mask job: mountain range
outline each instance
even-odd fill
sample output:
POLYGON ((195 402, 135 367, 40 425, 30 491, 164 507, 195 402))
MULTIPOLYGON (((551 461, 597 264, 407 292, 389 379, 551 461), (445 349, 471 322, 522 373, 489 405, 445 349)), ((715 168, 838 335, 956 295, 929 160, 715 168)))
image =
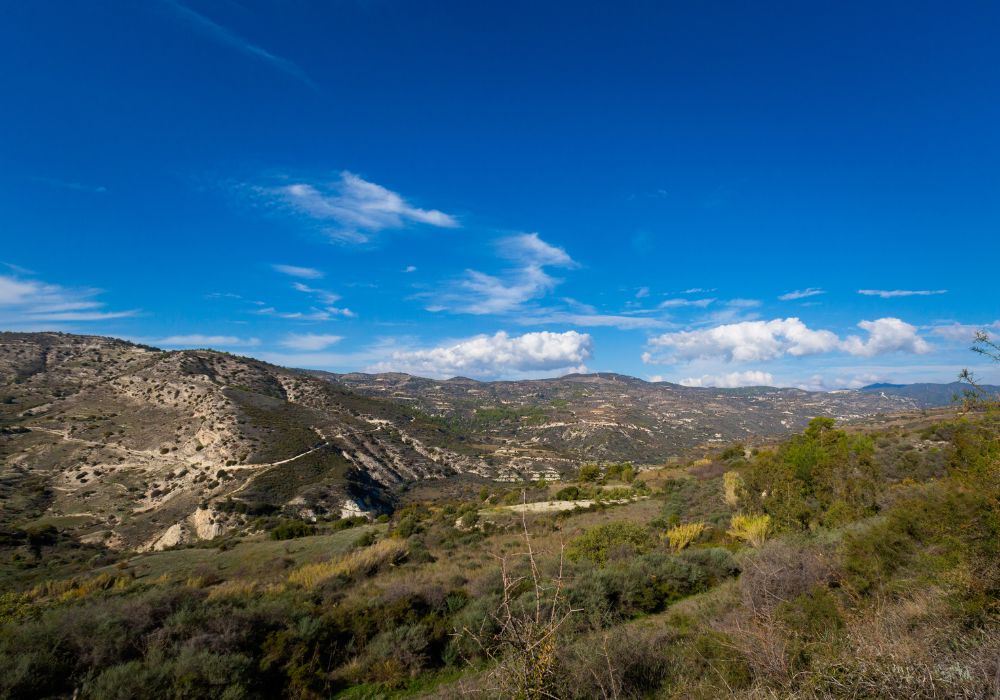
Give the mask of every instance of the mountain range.
POLYGON ((860 390, 822 393, 767 387, 732 389, 695 388, 607 373, 569 375, 553 379, 483 382, 465 378, 434 380, 403 374, 343 374, 283 368, 253 359, 210 350, 168 351, 111 338, 53 333, 0 333, 0 496, 6 505, 0 513, 0 527, 54 520, 86 541, 102 541, 114 547, 156 549, 188 541, 214 538, 258 515, 281 511, 307 517, 390 512, 400 491, 412 483, 457 477, 504 481, 557 479, 587 461, 632 461, 641 466, 676 460, 695 450, 776 437, 800 430, 813 416, 822 415, 845 421, 948 404, 962 385, 873 385, 860 390))

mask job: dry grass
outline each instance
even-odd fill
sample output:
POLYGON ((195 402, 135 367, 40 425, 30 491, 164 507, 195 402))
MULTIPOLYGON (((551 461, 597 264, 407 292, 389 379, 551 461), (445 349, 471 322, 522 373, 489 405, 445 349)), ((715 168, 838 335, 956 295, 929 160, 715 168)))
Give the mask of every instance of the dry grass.
POLYGON ((766 540, 770 532, 771 522, 770 515, 734 515, 731 520, 731 525, 728 534, 755 547, 760 547, 766 540))
POLYGON ((666 532, 666 537, 672 550, 678 552, 684 549, 696 540, 702 533, 705 529, 705 524, 700 522, 695 522, 678 525, 671 528, 666 532))
POLYGON ((287 579, 289 583, 307 588, 313 588, 329 579, 337 577, 353 578, 359 575, 369 575, 385 565, 396 563, 407 555, 407 544, 402 540, 390 538, 378 542, 366 548, 358 550, 329 561, 306 565, 291 572, 287 579))
POLYGON ((743 480, 739 473, 735 471, 730 471, 725 473, 723 477, 724 487, 724 502, 732 508, 736 508, 739 503, 741 490, 744 488, 743 484, 743 480))

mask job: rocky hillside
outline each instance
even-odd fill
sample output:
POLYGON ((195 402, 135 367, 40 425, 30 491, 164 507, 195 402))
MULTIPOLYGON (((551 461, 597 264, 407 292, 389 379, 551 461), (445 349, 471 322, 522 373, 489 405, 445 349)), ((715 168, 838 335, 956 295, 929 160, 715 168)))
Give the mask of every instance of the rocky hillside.
POLYGON ((462 378, 439 381, 402 374, 345 374, 313 373, 357 393, 407 404, 445 420, 479 445, 491 445, 492 455, 525 469, 533 462, 552 464, 561 459, 575 464, 582 460, 630 460, 640 463, 659 463, 694 447, 778 436, 801 430, 812 417, 823 415, 846 421, 924 407, 916 398, 877 392, 814 392, 766 387, 735 389, 695 388, 661 382, 653 383, 618 374, 577 374, 546 380, 483 382, 462 378))
POLYGON ((32 512, 74 527, 85 538, 107 540, 111 545, 160 547, 190 539, 212 537, 250 516, 284 508, 306 515, 388 510, 391 506, 393 488, 409 481, 473 472, 488 477, 500 476, 442 424, 400 404, 364 398, 331 383, 250 359, 209 351, 166 352, 113 339, 70 335, 2 333, 0 339, 0 496, 6 503, 0 519, 32 512))

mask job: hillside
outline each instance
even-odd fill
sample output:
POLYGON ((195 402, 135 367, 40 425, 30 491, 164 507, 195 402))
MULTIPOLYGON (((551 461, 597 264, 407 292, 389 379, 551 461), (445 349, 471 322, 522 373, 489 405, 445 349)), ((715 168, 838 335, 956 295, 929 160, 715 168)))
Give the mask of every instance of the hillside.
POLYGON ((553 480, 574 472, 585 461, 663 464, 699 447, 758 440, 789 434, 818 414, 848 420, 917 408, 920 402, 910 397, 871 392, 817 393, 763 387, 733 390, 696 389, 610 374, 570 375, 559 379, 484 383, 468 379, 438 381, 403 375, 333 374, 286 369, 251 359, 208 350, 167 351, 108 338, 50 333, 4 333, 0 335, 0 491, 8 505, 0 514, 4 524, 54 523, 84 541, 120 548, 160 548, 198 539, 210 539, 245 526, 253 517, 277 513, 309 518, 392 512, 400 493, 412 484, 463 475, 483 481, 553 480))
POLYGON ((439 381, 402 374, 337 374, 313 372, 359 394, 401 402, 448 421, 470 435, 470 440, 493 446, 493 453, 524 469, 534 463, 559 465, 584 460, 633 461, 652 465, 696 447, 784 435, 802 429, 813 416, 829 416, 841 421, 922 408, 922 402, 907 396, 862 392, 816 392, 768 387, 733 389, 695 388, 662 382, 654 383, 618 374, 575 374, 556 379, 484 382, 461 378, 439 381))
POLYGON ((32 516, 71 525, 84 541, 105 541, 116 547, 164 546, 191 539, 217 536, 242 520, 241 516, 286 508, 306 516, 392 510, 392 487, 414 480, 436 478, 467 471, 494 477, 488 466, 439 423, 399 404, 364 398, 329 383, 258 361, 210 351, 167 352, 108 338, 54 334, 0 334, 0 455, 4 461, 1 489, 8 504, 0 516, 6 520, 32 516), (219 507, 233 498, 226 512, 219 507))
POLYGON ((1000 515, 998 418, 994 409, 959 416, 943 411, 839 430, 830 419, 814 419, 804 432, 756 451, 710 449, 681 464, 633 473, 619 465, 581 470, 577 477, 558 484, 492 484, 464 498, 411 498, 384 523, 329 522, 312 525, 282 518, 266 532, 224 537, 213 546, 183 546, 160 552, 78 551, 57 538, 1 539, 0 582, 0 698, 44 697, 327 698, 658 698, 682 700, 789 698, 993 698, 1000 690, 1000 515))

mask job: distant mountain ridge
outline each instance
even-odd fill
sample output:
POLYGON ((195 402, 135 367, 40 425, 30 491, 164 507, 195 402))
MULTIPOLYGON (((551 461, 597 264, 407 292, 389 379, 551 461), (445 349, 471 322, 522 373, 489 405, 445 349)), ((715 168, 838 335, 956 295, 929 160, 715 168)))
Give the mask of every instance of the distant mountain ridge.
MULTIPOLYGON (((919 406, 928 408, 935 407, 948 406, 961 400, 969 392, 974 389, 966 383, 956 381, 948 383, 924 383, 902 384, 880 383, 873 384, 862 387, 859 391, 869 393, 877 393, 886 395, 907 398, 916 401, 919 406)), ((1000 395, 1000 386, 984 385, 979 388, 988 395, 1000 395)))

